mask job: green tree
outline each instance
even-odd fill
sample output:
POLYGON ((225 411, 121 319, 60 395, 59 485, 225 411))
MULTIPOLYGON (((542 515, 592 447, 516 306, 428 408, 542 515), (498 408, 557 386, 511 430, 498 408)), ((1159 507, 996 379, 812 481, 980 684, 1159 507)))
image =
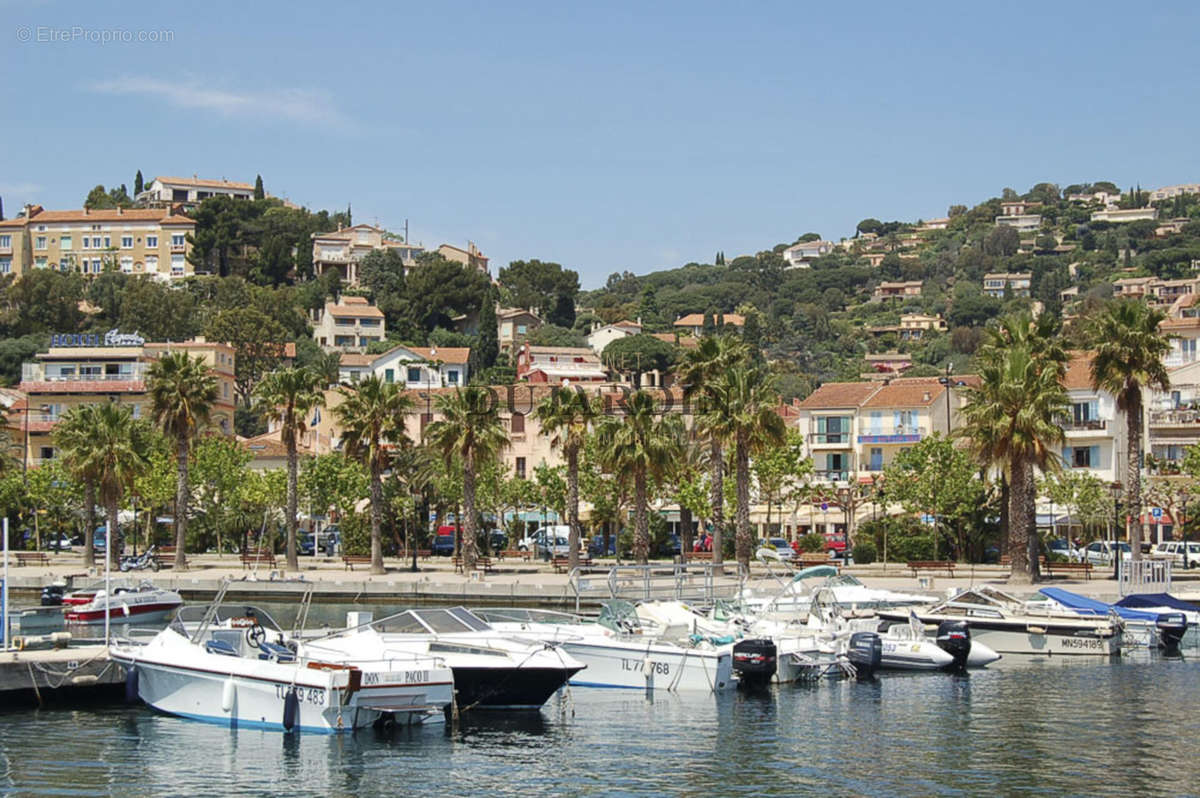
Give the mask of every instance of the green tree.
POLYGON ((265 192, 262 178, 260 174, 256 176, 254 191, 254 200, 261 200, 265 199, 265 192))
POLYGON ((405 414, 413 407, 413 400, 402 392, 398 384, 386 382, 374 374, 360 381, 352 388, 340 388, 344 401, 333 410, 343 430, 343 445, 346 455, 363 463, 369 473, 371 522, 371 574, 384 574, 381 531, 383 505, 382 475, 388 463, 387 442, 395 443, 406 437, 404 425, 405 414))
POLYGON ((577 272, 563 268, 560 264, 533 259, 513 261, 499 272, 498 280, 511 294, 516 307, 538 309, 543 318, 549 323, 571 328, 574 321, 574 303, 579 290, 579 280, 577 272))
POLYGON ((190 449, 197 434, 208 423, 211 407, 218 397, 218 388, 216 380, 201 357, 192 358, 185 352, 171 352, 153 362, 148 370, 146 383, 155 421, 164 433, 174 442, 177 468, 177 487, 174 517, 176 553, 174 566, 177 571, 187 570, 185 550, 188 514, 189 486, 188 470, 190 449))
POLYGON ((451 328, 453 318, 459 315, 476 311, 490 285, 487 275, 475 268, 449 260, 435 253, 426 253, 417 257, 417 265, 409 271, 406 280, 407 293, 410 298, 402 315, 418 327, 429 331, 439 326, 451 328))
POLYGON ((1095 350, 1091 366, 1092 385, 1097 390, 1104 390, 1116 397, 1118 407, 1125 412, 1127 427, 1127 447, 1125 489, 1127 513, 1131 520, 1130 546, 1134 560, 1141 559, 1141 543, 1143 536, 1141 484, 1142 450, 1142 435, 1144 420, 1143 391, 1153 389, 1168 390, 1171 381, 1163 361, 1170 349, 1169 339, 1158 329, 1166 314, 1135 299, 1112 301, 1090 321, 1090 331, 1095 350))
POLYGON ((888 500, 901 504, 907 513, 933 515, 943 526, 947 539, 954 541, 958 559, 966 557, 971 548, 965 523, 985 500, 984 483, 979 479, 968 453, 936 432, 912 447, 902 451, 885 470, 884 482, 888 487, 888 500))
POLYGON ((737 493, 736 524, 736 552, 739 565, 748 570, 752 544, 750 521, 750 457, 784 443, 787 432, 782 418, 777 412, 779 400, 773 386, 773 377, 763 369, 744 365, 726 371, 717 382, 711 396, 712 400, 711 421, 716 432, 734 445, 734 462, 737 493))
POLYGON ((677 377, 682 382, 685 401, 694 404, 692 409, 696 416, 698 432, 707 438, 709 446, 711 508, 707 515, 713 522, 713 563, 722 563, 722 538, 725 522, 722 492, 724 464, 724 442, 719 428, 714 400, 717 383, 727 371, 748 361, 749 354, 744 342, 733 336, 704 336, 695 348, 686 352, 677 371, 677 377))
POLYGON ((605 366, 616 371, 632 373, 634 386, 640 386, 642 374, 649 371, 656 371, 664 372, 672 366, 675 358, 675 349, 672 345, 649 334, 643 333, 616 339, 609 343, 602 352, 602 359, 605 366))
POLYGON ((286 516, 287 538, 287 570, 299 571, 296 541, 298 504, 298 439, 303 436, 307 428, 307 420, 312 410, 325 404, 324 387, 326 383, 322 374, 305 369, 287 368, 268 373, 257 386, 255 393, 268 418, 280 422, 281 441, 287 450, 287 501, 286 516))
POLYGON ((766 525, 770 527, 772 505, 781 505, 807 494, 810 480, 814 472, 812 460, 805 455, 805 443, 803 433, 796 429, 788 429, 782 445, 768 446, 753 459, 752 468, 759 492, 760 499, 767 503, 766 525))
POLYGON ((536 406, 535 411, 542 433, 549 436, 552 446, 561 450, 566 458, 566 513, 569 526, 570 569, 578 568, 579 544, 581 532, 579 518, 579 455, 586 441, 589 429, 599 414, 598 401, 580 390, 573 390, 569 388, 555 388, 536 406))
POLYGON ((1027 313, 1003 318, 999 326, 987 330, 987 339, 977 355, 980 385, 963 389, 967 399, 963 411, 964 422, 959 431, 982 464, 1002 466, 1009 490, 1008 503, 1007 551, 1012 561, 1012 577, 1015 582, 1027 582, 1039 578, 1034 530, 1036 489, 1034 482, 1034 468, 1049 472, 1060 466, 1054 449, 1065 439, 1059 421, 1068 408, 1068 398, 1061 381, 1065 373, 1065 355, 1054 336, 1054 320, 1045 313, 1035 322, 1027 313))
POLYGON ((140 168, 135 175, 134 186, 134 193, 135 197, 143 192, 144 188, 144 179, 140 168))
POLYGON ((653 394, 639 390, 629 395, 626 401, 622 418, 608 417, 599 425, 598 432, 603 462, 610 473, 627 473, 633 484, 634 496, 634 555, 639 564, 647 564, 649 551, 649 530, 648 507, 650 483, 663 477, 682 453, 678 450, 678 442, 682 437, 675 427, 682 424, 679 415, 660 415, 653 394))
POLYGON ((95 566, 94 543, 96 486, 100 474, 95 470, 99 465, 99 461, 93 457, 94 437, 101 422, 97 415, 101 404, 82 404, 72 408, 63 415, 53 432, 53 441, 71 477, 82 485, 84 493, 83 507, 85 523, 84 546, 84 568, 91 568, 95 566))
POLYGON ((1112 502, 1104 482, 1090 473, 1065 469, 1045 475, 1039 485, 1039 490, 1054 504, 1066 509, 1074 519, 1080 523, 1084 530, 1086 539, 1092 539, 1087 529, 1103 528, 1112 521, 1112 502))
POLYGON ((241 519, 233 511, 238 505, 242 485, 248 478, 248 467, 253 455, 234 439, 214 435, 197 438, 190 456, 189 478, 192 494, 188 505, 194 509, 189 530, 189 549, 204 550, 214 545, 219 553, 225 550, 225 543, 233 540, 229 536, 241 531, 237 527, 241 519))
POLYGON ((493 395, 485 388, 470 386, 438 397, 437 406, 442 418, 427 427, 427 441, 439 453, 448 466, 455 463, 460 464, 462 469, 462 490, 465 520, 462 555, 465 570, 473 569, 477 558, 476 543, 476 475, 485 464, 495 459, 508 443, 507 435, 501 422, 493 395))
POLYGON ((286 330, 275 320, 255 307, 243 307, 220 311, 206 328, 206 335, 209 340, 228 343, 235 349, 235 386, 237 395, 244 407, 250 407, 254 389, 264 374, 276 368, 280 363, 288 336, 286 330))
POLYGON ((478 320, 478 341, 472 353, 476 359, 476 368, 471 369, 473 374, 494 367, 499 354, 498 339, 498 326, 495 305, 495 298, 492 290, 488 290, 485 294, 479 309, 478 320))

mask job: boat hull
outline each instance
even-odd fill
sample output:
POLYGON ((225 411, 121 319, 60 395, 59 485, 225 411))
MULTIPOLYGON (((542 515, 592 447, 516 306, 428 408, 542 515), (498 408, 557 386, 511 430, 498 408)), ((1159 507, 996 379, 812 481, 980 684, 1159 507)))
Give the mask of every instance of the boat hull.
POLYGON ((585 687, 711 692, 733 688, 732 655, 729 650, 696 650, 670 646, 651 645, 642 647, 607 645, 601 643, 565 642, 559 645, 587 667, 572 677, 570 684, 585 687))
MULTIPOLYGON (((108 610, 110 623, 157 623, 165 620, 172 610, 180 606, 181 602, 162 602, 153 604, 137 605, 124 605, 119 603, 108 610)), ((105 623, 105 609, 81 608, 74 610, 68 610, 65 615, 66 622, 73 624, 92 625, 105 623)))
POLYGON ((574 668, 514 667, 508 668, 460 666, 452 665, 457 706, 460 712, 472 710, 537 710, 580 669, 574 668))
POLYGON ((978 641, 999 654, 1050 655, 1057 656, 1112 656, 1121 653, 1121 635, 1100 636, 1076 634, 1075 630, 1056 631, 1052 626, 1044 632, 1030 630, 1024 625, 979 624, 970 620, 969 625, 972 641, 978 641))

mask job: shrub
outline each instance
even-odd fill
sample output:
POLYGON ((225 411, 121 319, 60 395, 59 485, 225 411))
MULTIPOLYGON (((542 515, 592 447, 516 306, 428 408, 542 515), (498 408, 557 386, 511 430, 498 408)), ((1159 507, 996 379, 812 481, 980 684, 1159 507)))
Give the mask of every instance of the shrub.
POLYGON ((823 552, 826 547, 825 537, 817 533, 810 533, 799 538, 798 543, 801 552, 806 553, 823 552))
POLYGON ((367 515, 354 512, 345 513, 341 523, 342 534, 341 545, 344 555, 371 555, 370 519, 367 515))
POLYGON ((874 543, 868 541, 855 544, 852 550, 852 555, 853 559, 856 564, 872 564, 877 558, 877 551, 874 543))

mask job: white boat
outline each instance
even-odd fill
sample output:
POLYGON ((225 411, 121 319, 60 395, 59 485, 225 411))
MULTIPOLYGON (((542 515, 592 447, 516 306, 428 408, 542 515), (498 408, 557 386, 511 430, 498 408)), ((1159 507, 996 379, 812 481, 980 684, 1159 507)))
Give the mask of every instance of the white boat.
POLYGON ((109 593, 99 589, 89 603, 71 606, 65 613, 66 622, 73 624, 103 624, 107 613, 111 623, 153 623, 165 620, 172 611, 182 606, 183 600, 178 592, 159 588, 148 582, 144 582, 136 587, 116 587, 109 593))
POLYGON ((1166 606, 1172 597, 1153 599, 1164 606, 1152 608, 1126 603, 1111 604, 1059 588, 1047 587, 1040 589, 1036 597, 1028 602, 1029 607, 1089 617, 1119 617, 1124 628, 1123 645, 1130 648, 1138 647, 1172 649, 1178 648, 1190 625, 1188 613, 1180 609, 1166 606))
POLYGON ((761 588, 744 590, 740 598, 741 604, 750 612, 761 617, 801 619, 808 614, 813 596, 818 590, 825 591, 828 598, 834 605, 847 610, 871 610, 913 606, 929 606, 938 599, 928 595, 905 593, 869 587, 852 575, 839 573, 833 566, 814 566, 797 571, 781 588, 772 592, 761 588))
POLYGON ((441 720, 452 699, 453 681, 450 669, 435 657, 396 652, 386 658, 364 659, 351 666, 310 656, 288 639, 266 612, 252 607, 214 609, 194 607, 182 609, 170 626, 145 643, 122 641, 110 644, 110 657, 127 668, 126 698, 139 697, 154 709, 174 715, 239 728, 333 733, 369 725, 387 715, 406 724, 441 720))
POLYGON ((1122 625, 1119 618, 1096 618, 1030 609, 1025 602, 996 588, 985 585, 968 589, 928 609, 878 610, 880 618, 897 621, 907 621, 911 610, 924 624, 939 624, 946 621, 964 621, 968 626, 972 641, 979 641, 996 652, 1029 655, 1115 655, 1121 653, 1122 625))
POLYGON ((560 647, 587 667, 571 678, 570 684, 582 687, 625 688, 714 692, 734 687, 731 645, 714 644, 707 640, 678 642, 661 639, 650 629, 639 623, 636 614, 619 617, 607 607, 597 623, 569 613, 524 608, 512 609, 474 609, 497 632, 526 640, 560 647))
POLYGON ((495 630, 479 617, 462 607, 410 610, 302 644, 299 651, 315 658, 350 665, 398 656, 436 656, 453 670, 457 710, 537 710, 560 688, 586 666, 562 649, 519 639, 495 630))

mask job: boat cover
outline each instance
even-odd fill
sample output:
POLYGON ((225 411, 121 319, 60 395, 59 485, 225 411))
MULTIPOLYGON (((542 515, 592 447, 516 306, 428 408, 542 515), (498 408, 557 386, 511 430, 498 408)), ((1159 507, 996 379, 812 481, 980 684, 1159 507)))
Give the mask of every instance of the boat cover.
POLYGON ((1200 612, 1200 606, 1187 602, 1165 593, 1156 594, 1135 594, 1124 597, 1115 606, 1120 607, 1135 608, 1166 607, 1187 612, 1200 612))
POLYGON ((1107 616, 1111 610, 1115 610, 1120 617, 1128 620, 1157 621, 1158 613, 1134 609, 1123 606, 1117 606, 1059 588, 1042 588, 1039 592, 1066 607, 1082 615, 1107 616))
POLYGON ((837 576, 838 572, 837 568, 830 566, 820 565, 802 569, 795 574, 792 581, 797 582, 808 578, 837 576))

